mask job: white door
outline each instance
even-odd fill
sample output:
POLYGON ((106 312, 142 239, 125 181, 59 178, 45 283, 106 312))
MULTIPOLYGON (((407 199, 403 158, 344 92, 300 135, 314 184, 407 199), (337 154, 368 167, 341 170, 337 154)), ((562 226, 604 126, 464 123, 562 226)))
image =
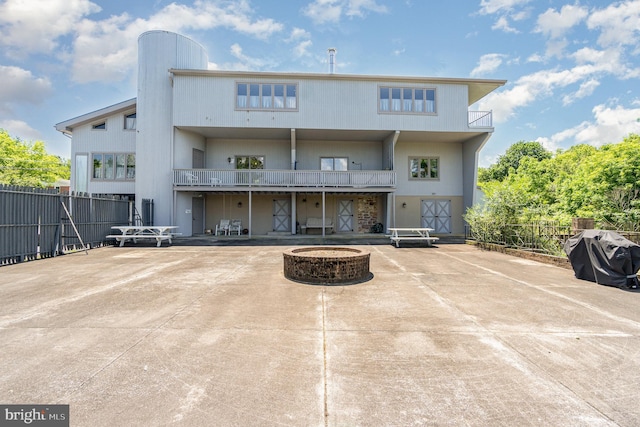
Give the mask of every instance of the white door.
POLYGON ((421 201, 421 207, 422 227, 433 228, 435 233, 451 233, 451 200, 431 199, 425 199, 421 201))
POLYGON ((339 200, 337 205, 338 209, 338 223, 337 232, 353 232, 353 200, 339 200))
POLYGON ((290 199, 274 199, 273 202, 273 231, 282 232, 291 232, 291 218, 290 199))

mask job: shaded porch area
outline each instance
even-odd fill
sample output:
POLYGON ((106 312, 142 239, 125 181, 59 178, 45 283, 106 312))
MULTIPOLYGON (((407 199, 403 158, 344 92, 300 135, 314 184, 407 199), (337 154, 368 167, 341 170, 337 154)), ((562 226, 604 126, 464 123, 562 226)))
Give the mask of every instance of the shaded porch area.
POLYGON ((288 236, 293 235, 326 236, 348 234, 366 234, 378 230, 382 231, 389 222, 390 193, 376 192, 314 191, 283 192, 279 191, 181 191, 175 193, 176 201, 176 217, 178 224, 186 235, 216 235, 220 237, 288 236), (239 224, 239 229, 220 232, 221 228, 232 223, 239 224))

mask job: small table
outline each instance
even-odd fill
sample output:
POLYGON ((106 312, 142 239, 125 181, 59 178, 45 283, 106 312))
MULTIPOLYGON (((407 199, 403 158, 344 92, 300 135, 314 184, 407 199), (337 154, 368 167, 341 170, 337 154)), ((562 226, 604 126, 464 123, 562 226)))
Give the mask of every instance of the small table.
POLYGON ((179 227, 177 226, 112 226, 112 230, 119 230, 122 234, 115 234, 106 236, 106 238, 113 238, 120 242, 120 247, 122 247, 127 240, 132 240, 136 244, 138 239, 155 239, 157 242, 157 247, 160 247, 163 240, 168 240, 170 245, 172 242, 172 238, 176 233, 171 232, 179 227))
POLYGON ((428 246, 432 246, 432 242, 439 240, 439 238, 430 236, 429 233, 435 230, 431 228, 419 227, 411 227, 407 228, 387 228, 391 233, 390 238, 391 242, 395 244, 398 248, 401 240, 421 240, 426 241, 428 246))

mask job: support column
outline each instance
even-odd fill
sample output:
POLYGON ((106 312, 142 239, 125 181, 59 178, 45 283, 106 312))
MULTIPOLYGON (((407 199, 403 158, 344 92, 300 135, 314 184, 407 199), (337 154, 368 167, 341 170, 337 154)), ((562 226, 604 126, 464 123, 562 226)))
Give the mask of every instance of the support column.
POLYGON ((324 238, 326 234, 325 230, 326 220, 326 194, 324 190, 322 193, 322 235, 324 238))
POLYGON ((249 224, 248 231, 249 229, 248 236, 250 239, 252 235, 252 191, 249 191, 249 194, 248 219, 249 224))
POLYGON ((291 234, 293 235, 297 234, 297 229, 296 225, 297 217, 297 204, 296 206, 297 200, 296 193, 292 191, 291 196, 291 234))

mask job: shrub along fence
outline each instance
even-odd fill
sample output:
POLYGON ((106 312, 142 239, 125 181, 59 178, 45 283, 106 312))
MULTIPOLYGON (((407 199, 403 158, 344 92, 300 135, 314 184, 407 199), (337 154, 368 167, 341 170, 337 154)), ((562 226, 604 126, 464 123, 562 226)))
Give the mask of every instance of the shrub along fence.
MULTIPOLYGON (((474 241, 499 245, 511 248, 558 256, 566 256, 564 252, 564 244, 568 238, 580 232, 583 228, 577 228, 575 221, 572 225, 549 221, 543 221, 527 224, 499 224, 489 221, 475 221, 474 227, 466 226, 465 239, 474 241)), ((616 231, 620 235, 640 245, 640 232, 616 231)))
POLYGON ((55 190, 7 186, 0 185, 0 266, 41 258, 50 257, 81 249, 101 246, 107 244, 105 236, 111 233, 111 226, 131 223, 133 204, 129 199, 116 196, 77 194, 62 194, 55 190))

